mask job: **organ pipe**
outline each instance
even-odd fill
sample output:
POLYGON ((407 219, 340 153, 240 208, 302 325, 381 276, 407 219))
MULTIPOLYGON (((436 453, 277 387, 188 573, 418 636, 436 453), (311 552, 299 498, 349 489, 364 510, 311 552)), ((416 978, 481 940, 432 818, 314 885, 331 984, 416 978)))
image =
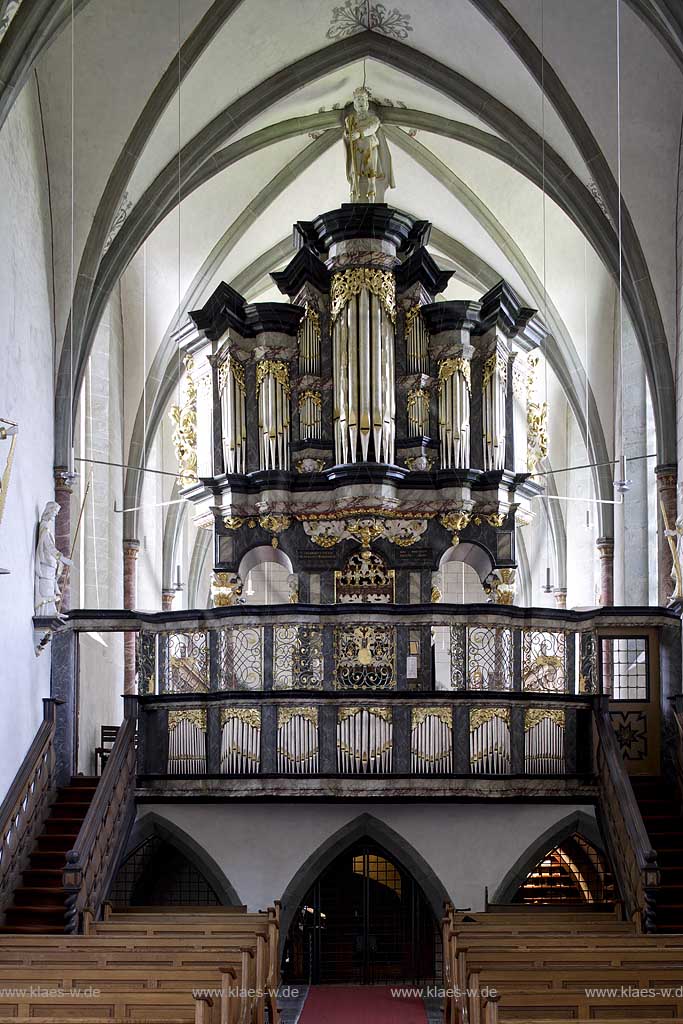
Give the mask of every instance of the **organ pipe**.
POLYGON ((321 335, 320 317, 319 313, 306 303, 305 310, 298 333, 299 357, 299 375, 304 376, 310 375, 318 376, 320 372, 320 357, 321 335))
POLYGON ((408 392, 407 403, 408 434, 412 437, 423 436, 429 434, 429 393, 427 389, 422 387, 414 387, 408 392))
POLYGON ((419 306, 413 306, 406 312, 405 327, 406 340, 407 370, 408 374, 428 374, 428 350, 429 334, 422 319, 419 306))
POLYGON ((282 361, 263 360, 257 364, 257 382, 260 468, 265 470, 272 469, 288 470, 289 466, 290 422, 290 399, 291 391, 288 364, 282 361))
POLYGON ((462 357, 455 357, 442 360, 439 365, 439 425, 441 448, 441 468, 447 469, 470 468, 470 407, 471 385, 470 362, 462 357))
POLYGON ((339 463, 368 461, 372 441, 375 461, 390 463, 394 462, 395 425, 394 358, 395 288, 394 276, 386 271, 367 268, 359 268, 335 274, 332 282, 331 299, 334 393, 334 429, 336 458, 339 463))
POLYGON ((320 439, 322 435, 322 402, 321 393, 317 391, 307 390, 299 395, 298 403, 300 427, 300 435, 302 439, 320 439))
POLYGON ((229 473, 246 473, 246 419, 244 370, 240 363, 229 354, 219 370, 219 388, 221 405, 222 441, 225 469, 229 473))
POLYGON ((506 402, 507 380, 507 354, 498 347, 484 364, 482 380, 482 422, 484 471, 505 469, 506 440, 506 402))

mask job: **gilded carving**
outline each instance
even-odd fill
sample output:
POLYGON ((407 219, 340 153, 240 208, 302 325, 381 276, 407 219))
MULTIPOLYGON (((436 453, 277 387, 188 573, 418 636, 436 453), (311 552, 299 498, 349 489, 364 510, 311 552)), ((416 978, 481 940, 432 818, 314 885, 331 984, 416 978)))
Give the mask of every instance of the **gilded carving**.
POLYGON ((509 726, 510 722, 510 712, 508 708, 487 708, 475 708, 470 711, 470 732, 473 732, 487 722, 497 718, 503 721, 509 726))
POLYGON ((395 322, 396 312, 395 285, 395 278, 392 272, 378 269, 361 267, 349 269, 341 273, 337 273, 333 276, 330 294, 331 310, 331 320, 333 324, 341 311, 351 298, 359 294, 363 289, 367 289, 379 299, 388 316, 395 322))
POLYGON ((391 708, 383 706, 362 706, 356 705, 354 706, 342 707, 338 709, 338 721, 341 722, 345 721, 364 711, 377 717, 388 723, 392 722, 392 712, 391 708))
POLYGON ((431 717, 436 718, 450 728, 453 722, 452 709, 448 707, 430 706, 432 707, 421 707, 413 708, 412 713, 412 727, 413 729, 420 725, 427 719, 431 717))
POLYGON ((211 587, 212 602, 214 607, 228 607, 243 603, 241 599, 243 586, 241 578, 236 573, 222 572, 214 572, 211 587))
POLYGON ((471 368, 470 361, 462 357, 451 357, 440 362, 438 378, 440 382, 447 380, 456 372, 462 376, 466 383, 467 389, 471 394, 471 368))
POLYGON ((306 390, 299 394, 298 401, 298 406, 300 409, 306 400, 310 400, 317 408, 321 408, 322 404, 322 397, 320 391, 306 390))
POLYGON ((220 720, 221 727, 231 720, 236 719, 249 726, 256 729, 261 729, 261 711, 257 708, 238 708, 233 707, 221 709, 220 720))
POLYGON ((291 525, 291 517, 286 515, 267 514, 259 517, 258 521, 261 528, 272 534, 276 535, 288 529, 291 525))
POLYGON ((317 727, 318 723, 318 707, 293 706, 291 707, 280 707, 278 710, 278 728, 285 726, 293 719, 299 717, 309 722, 313 725, 317 727))
POLYGON ((197 389, 192 373, 194 362, 191 355, 186 355, 184 362, 186 372, 183 385, 185 395, 183 405, 173 405, 170 412, 170 417, 174 427, 172 438, 178 465, 180 481, 185 487, 197 481, 197 437, 196 433, 197 419, 197 389))
POLYGON ((206 725, 207 717, 206 709, 173 709, 168 712, 168 730, 170 734, 181 722, 186 721, 195 726, 202 731, 206 731, 207 723, 206 725))
POLYGON ((264 380, 268 375, 272 375, 281 385, 289 398, 291 394, 291 388, 288 363, 278 360, 270 360, 266 359, 259 362, 256 369, 256 375, 257 395, 259 391, 264 380))
POLYGON ((490 592, 493 603, 504 605, 510 605, 514 604, 515 590, 516 568, 502 568, 494 571, 493 575, 489 580, 490 592))
POLYGON ((525 732, 535 727, 541 722, 546 719, 550 720, 560 727, 564 728, 565 724, 565 714, 564 710, 558 709, 531 708, 526 710, 525 715, 525 732))
POLYGON ((533 472, 541 461, 548 453, 548 432, 547 427, 548 405, 546 401, 541 402, 537 401, 536 394, 538 356, 532 356, 528 358, 529 373, 527 379, 527 467, 529 472, 533 472))

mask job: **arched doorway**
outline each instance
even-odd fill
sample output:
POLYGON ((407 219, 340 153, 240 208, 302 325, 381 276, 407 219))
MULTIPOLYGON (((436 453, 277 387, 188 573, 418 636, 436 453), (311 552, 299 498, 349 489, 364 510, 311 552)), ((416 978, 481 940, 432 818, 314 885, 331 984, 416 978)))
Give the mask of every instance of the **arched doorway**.
POLYGON ((435 979, 441 954, 438 927, 431 908, 421 887, 407 870, 378 843, 366 838, 355 843, 331 862, 309 889, 294 915, 285 946, 283 972, 284 981, 315 984, 332 983, 363 984, 428 981, 435 979))

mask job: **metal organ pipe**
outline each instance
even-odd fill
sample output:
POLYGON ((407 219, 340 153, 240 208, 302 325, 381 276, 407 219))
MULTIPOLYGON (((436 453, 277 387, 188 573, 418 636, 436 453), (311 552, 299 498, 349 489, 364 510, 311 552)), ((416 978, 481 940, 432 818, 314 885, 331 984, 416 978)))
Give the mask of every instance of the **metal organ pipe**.
POLYGON ((505 469, 506 439, 506 401, 507 379, 507 354, 497 348, 484 364, 482 382, 482 412, 483 458, 485 471, 505 469))
POLYGON ((246 422, 244 369, 230 354, 219 369, 219 387, 221 406, 223 452, 226 473, 246 473, 246 422))
POLYGON ((336 460, 340 463, 367 461, 370 456, 370 441, 372 437, 375 461, 393 464, 395 435, 394 325, 395 319, 395 283, 392 273, 370 268, 359 268, 335 274, 332 281, 331 305, 334 391, 334 427, 336 460))
POLYGON ((470 408, 471 386, 470 365, 468 360, 460 357, 442 360, 439 365, 439 424, 441 447, 441 467, 445 469, 456 468, 470 468, 470 408))
POLYGON ((258 421, 259 425, 259 460, 261 469, 278 469, 287 470, 289 466, 290 424, 290 399, 291 391, 288 364, 282 361, 263 360, 257 364, 258 421))

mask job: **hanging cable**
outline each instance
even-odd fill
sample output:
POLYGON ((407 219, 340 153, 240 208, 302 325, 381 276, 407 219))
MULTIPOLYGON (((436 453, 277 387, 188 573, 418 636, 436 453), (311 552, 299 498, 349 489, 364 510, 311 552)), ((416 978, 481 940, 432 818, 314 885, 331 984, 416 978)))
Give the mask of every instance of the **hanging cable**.
POLYGON ((68 471, 71 475, 74 471, 74 316, 75 312, 73 304, 75 272, 75 152, 75 21, 74 0, 71 0, 70 10, 71 18, 70 63, 70 161, 71 180, 70 182, 71 196, 70 269, 70 293, 72 297, 72 306, 70 320, 69 362, 70 368, 69 441, 68 471))
MULTIPOLYGON (((618 313, 619 317, 619 367, 617 377, 618 383, 620 438, 619 476, 613 483, 617 492, 623 495, 630 489, 631 481, 626 479, 625 440, 624 433, 624 399, 623 376, 624 351, 623 346, 623 244, 622 221, 622 148, 621 125, 621 47, 620 0, 615 0, 616 8, 616 54, 617 130, 617 172, 618 194, 618 233, 619 279, 618 313)), ((614 448, 616 458, 616 436, 614 448)), ((615 416, 615 434, 616 432, 616 414, 615 416)))
MULTIPOLYGON (((544 315, 546 325, 548 322, 547 279, 547 224, 546 217, 545 116, 545 67, 544 44, 544 0, 540 0, 541 44, 541 166, 542 188, 542 227, 543 249, 542 253, 543 275, 544 315)), ((551 579, 550 556, 550 507, 546 504, 546 580, 542 589, 544 593, 551 594, 553 589, 551 579)), ((548 380, 547 335, 544 335, 542 340, 544 364, 544 397, 547 416, 548 402, 548 380)))

